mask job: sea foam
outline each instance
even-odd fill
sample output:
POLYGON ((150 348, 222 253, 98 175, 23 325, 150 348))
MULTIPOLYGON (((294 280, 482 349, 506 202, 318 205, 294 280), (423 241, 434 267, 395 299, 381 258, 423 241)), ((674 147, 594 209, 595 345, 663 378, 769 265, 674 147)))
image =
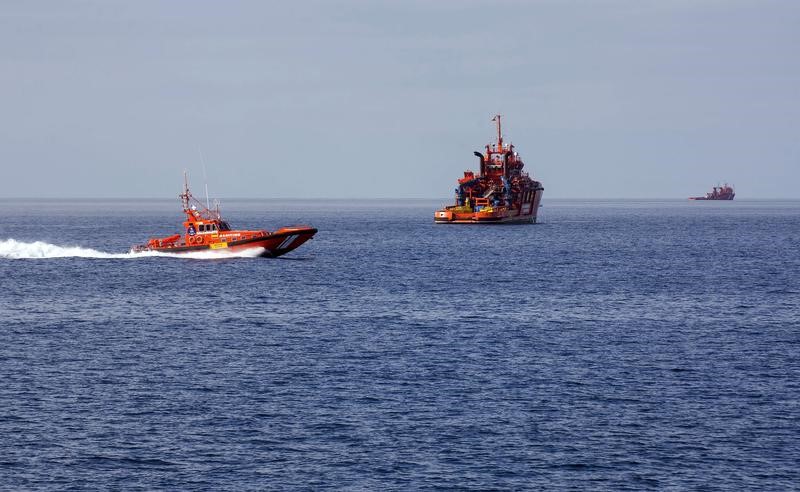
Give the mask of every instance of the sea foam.
POLYGON ((154 257, 166 257, 200 259, 216 259, 257 257, 264 252, 264 248, 254 248, 238 252, 219 250, 198 251, 179 253, 169 253, 149 251, 145 252, 108 253, 78 246, 61 246, 40 241, 30 242, 24 242, 13 239, 0 241, 0 258, 13 259, 81 258, 112 259, 136 259, 154 257))

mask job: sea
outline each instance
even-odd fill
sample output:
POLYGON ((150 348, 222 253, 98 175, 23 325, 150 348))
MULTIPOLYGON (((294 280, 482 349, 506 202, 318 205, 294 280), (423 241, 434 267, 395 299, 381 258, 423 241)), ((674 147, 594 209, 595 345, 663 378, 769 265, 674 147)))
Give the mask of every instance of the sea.
POLYGON ((228 200, 222 211, 234 228, 273 229, 302 222, 320 229, 315 238, 282 258, 270 259, 243 256, 131 254, 130 246, 180 231, 180 204, 170 200, 1 200, 0 226, 0 490, 763 490, 786 491, 800 488, 800 201, 558 200, 545 197, 538 224, 505 226, 434 225, 433 212, 447 200, 228 200))

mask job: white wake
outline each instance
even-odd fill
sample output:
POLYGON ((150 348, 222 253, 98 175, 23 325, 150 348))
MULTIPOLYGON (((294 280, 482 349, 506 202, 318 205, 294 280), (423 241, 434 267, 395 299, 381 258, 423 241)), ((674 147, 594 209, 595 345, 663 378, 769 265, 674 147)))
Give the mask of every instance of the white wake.
POLYGON ((109 253, 76 246, 61 246, 38 241, 30 243, 7 239, 0 242, 0 258, 17 259, 75 258, 120 259, 133 259, 153 257, 166 257, 200 259, 215 259, 256 257, 264 252, 264 248, 254 248, 238 252, 219 250, 199 251, 180 253, 146 252, 109 253))

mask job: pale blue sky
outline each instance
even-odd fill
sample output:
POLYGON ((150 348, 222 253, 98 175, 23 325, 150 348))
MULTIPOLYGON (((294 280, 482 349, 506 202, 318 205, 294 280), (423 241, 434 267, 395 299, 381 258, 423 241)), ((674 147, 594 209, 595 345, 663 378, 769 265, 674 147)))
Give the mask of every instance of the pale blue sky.
POLYGON ((450 197, 458 175, 476 163, 471 151, 481 148, 494 134, 490 118, 496 111, 505 114, 506 138, 513 140, 532 173, 544 183, 546 197, 684 197, 705 192, 719 181, 733 182, 741 198, 800 198, 800 1, 673 0, 665 1, 381 1, 207 2, 194 1, 52 2, 3 1, 0 5, 0 171, 0 197, 173 197, 180 187, 182 169, 189 168, 198 195, 203 185, 198 147, 204 154, 213 197, 450 197))

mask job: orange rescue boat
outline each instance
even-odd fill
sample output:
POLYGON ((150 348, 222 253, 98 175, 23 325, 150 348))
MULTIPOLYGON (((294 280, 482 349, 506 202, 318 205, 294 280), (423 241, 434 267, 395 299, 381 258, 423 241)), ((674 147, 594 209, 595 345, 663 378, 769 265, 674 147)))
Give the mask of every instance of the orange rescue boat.
POLYGON ((262 257, 278 257, 295 249, 316 235, 317 229, 304 225, 283 227, 273 232, 262 230, 233 230, 221 216, 218 203, 213 210, 193 197, 188 187, 188 179, 184 175, 184 191, 179 195, 186 219, 183 223, 185 233, 172 235, 167 237, 150 239, 146 244, 132 246, 132 252, 154 251, 172 253, 193 252, 206 250, 240 252, 252 250, 262 257))

